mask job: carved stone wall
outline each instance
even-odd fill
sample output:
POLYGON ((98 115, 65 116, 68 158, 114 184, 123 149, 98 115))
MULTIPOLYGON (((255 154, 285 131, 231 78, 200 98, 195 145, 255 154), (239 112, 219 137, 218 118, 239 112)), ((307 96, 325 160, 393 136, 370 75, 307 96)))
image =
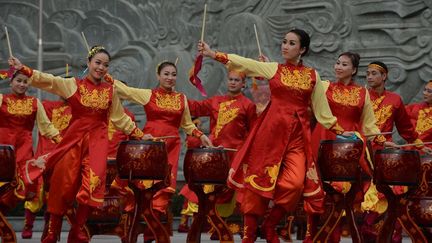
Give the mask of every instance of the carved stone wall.
MULTIPOLYGON (((334 79, 333 65, 339 53, 349 50, 359 52, 362 58, 357 82, 364 83, 366 65, 373 60, 382 60, 391 68, 387 88, 400 93, 406 103, 421 100, 422 88, 426 81, 432 79, 432 0, 274 0, 270 1, 250 0, 209 0, 205 40, 216 49, 255 58, 258 54, 253 27, 253 23, 257 25, 263 52, 273 60, 281 61, 280 48, 281 39, 289 29, 296 27, 306 29, 312 39, 310 54, 305 59, 306 63, 318 69, 323 79, 334 79)), ((165 59, 173 61, 179 57, 177 89, 195 99, 201 99, 199 92, 188 83, 187 75, 195 54, 197 41, 200 37, 204 0, 44 0, 43 38, 44 42, 44 71, 58 75, 65 75, 66 62, 72 67, 72 75, 80 75, 86 62, 86 49, 80 33, 84 32, 90 45, 103 44, 113 56, 109 71, 116 77, 135 87, 152 88, 157 85, 155 70, 157 63, 165 59)), ((38 0, 0 0, 0 68, 6 68, 8 52, 3 25, 8 26, 14 54, 29 66, 36 67, 37 54, 38 0)), ((223 83, 226 72, 223 66, 211 60, 207 60, 200 75, 210 96, 225 91, 223 83)), ((142 107, 128 105, 137 115, 140 120, 145 121, 142 107)), ((1 83, 1 92, 8 92, 6 83, 1 83)))

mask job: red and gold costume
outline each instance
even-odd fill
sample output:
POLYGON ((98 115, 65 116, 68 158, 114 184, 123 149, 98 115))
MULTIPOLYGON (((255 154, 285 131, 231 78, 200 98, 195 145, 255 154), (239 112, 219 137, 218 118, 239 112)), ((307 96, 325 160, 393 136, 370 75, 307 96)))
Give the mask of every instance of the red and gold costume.
POLYGON ((201 136, 202 132, 198 130, 191 120, 189 109, 186 96, 181 93, 173 91, 169 92, 161 88, 157 88, 153 90, 149 89, 141 89, 129 87, 116 80, 115 85, 120 98, 143 105, 146 113, 147 120, 142 132, 146 134, 150 134, 155 137, 164 136, 177 136, 177 138, 170 138, 166 140, 166 147, 168 154, 168 161, 171 166, 171 182, 168 188, 158 192, 153 199, 153 208, 165 214, 171 195, 175 192, 177 175, 178 163, 180 152, 180 142, 179 127, 183 128, 188 135, 193 135, 197 137, 201 136))
POLYGON ((237 154, 233 161, 229 177, 229 184, 234 187, 247 189, 242 204, 242 211, 248 214, 263 215, 268 205, 268 200, 273 199, 275 203, 287 211, 293 210, 303 193, 306 211, 319 212, 323 211, 323 201, 324 195, 312 156, 310 146, 310 132, 307 108, 312 104, 316 119, 326 127, 340 133, 344 131, 338 129, 337 120, 331 113, 327 103, 323 98, 324 90, 319 76, 315 70, 300 64, 296 66, 291 64, 263 63, 231 54, 217 53, 216 59, 232 68, 244 72, 249 76, 262 77, 269 80, 271 95, 271 101, 265 110, 257 120, 244 145, 237 154))
MULTIPOLYGON (((396 93, 385 90, 381 95, 369 88, 369 92, 372 103, 377 125, 381 132, 393 132, 393 126, 395 125, 401 137, 409 143, 414 143, 417 138, 418 138, 418 134, 415 130, 410 120, 402 100, 400 96, 396 93)), ((392 135, 388 133, 385 137, 387 141, 392 141, 392 135)))
MULTIPOLYGON (((423 102, 421 103, 411 104, 407 106, 406 107, 407 113, 409 114, 411 123, 412 123, 415 128, 416 131, 419 135, 419 139, 420 139, 424 142, 431 142, 432 140, 432 105, 423 102)), ((425 145, 431 147, 432 147, 432 145, 425 145)))
MULTIPOLYGON (((115 159, 117 155, 118 146, 121 141, 130 140, 129 136, 122 131, 118 130, 113 124, 112 121, 109 121, 108 128, 108 137, 109 141, 108 148, 108 158, 111 159, 109 158, 115 159)), ((130 117, 133 122, 135 122, 135 115, 126 108, 124 108, 124 112, 130 117)))
POLYGON ((22 71, 30 78, 28 82, 33 86, 55 94, 66 99, 71 108, 72 116, 69 127, 64 135, 63 139, 53 152, 51 152, 46 160, 46 166, 47 170, 53 169, 51 180, 50 194, 55 196, 48 197, 48 210, 51 214, 63 215, 68 207, 70 207, 76 197, 77 201, 82 205, 94 206, 101 206, 103 202, 105 189, 106 159, 108 154, 108 118, 119 128, 137 138, 141 138, 143 134, 124 112, 120 102, 112 85, 105 82, 96 84, 86 78, 82 79, 57 77, 24 67, 22 71))
MULTIPOLYGON (((14 146, 16 159, 17 170, 18 176, 22 176, 20 172, 24 171, 25 166, 25 162, 33 157, 32 132, 36 120, 40 134, 49 139, 58 139, 59 132, 53 125, 48 118, 40 101, 36 98, 26 95, 4 94, 0 94, 0 144, 9 144, 14 146)), ((21 191, 25 188, 22 188, 23 184, 20 182, 17 191, 21 191)), ((19 196, 23 199, 22 195, 16 195, 19 196)))
MULTIPOLYGON (((66 129, 69 125, 70 120, 72 116, 71 114, 71 110, 68 104, 63 101, 43 101, 42 104, 45 110, 47 116, 53 125, 59 132, 62 137, 64 136, 66 129)), ((36 196, 30 201, 26 201, 24 207, 34 213, 38 212, 41 208, 43 204, 43 188, 42 177, 40 177, 36 183, 28 187, 36 196)), ((36 158, 40 156, 48 153, 53 151, 57 144, 53 140, 43 136, 39 133, 38 135, 39 137, 35 155, 36 158)))

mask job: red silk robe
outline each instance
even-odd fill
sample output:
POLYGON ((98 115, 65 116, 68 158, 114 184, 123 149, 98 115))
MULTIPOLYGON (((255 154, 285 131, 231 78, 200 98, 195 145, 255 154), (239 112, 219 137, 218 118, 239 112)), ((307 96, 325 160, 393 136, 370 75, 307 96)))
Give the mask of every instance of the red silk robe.
POLYGON ((249 76, 262 77, 269 80, 271 95, 271 102, 257 120, 244 144, 237 154, 232 163, 228 184, 236 188, 244 188, 264 198, 280 200, 280 204, 290 209, 295 207, 303 191, 305 202, 305 211, 310 212, 322 212, 324 195, 312 156, 310 144, 310 125, 308 107, 312 105, 319 122, 324 123, 326 127, 338 130, 337 121, 331 114, 326 100, 322 99, 324 92, 319 76, 314 69, 301 65, 295 66, 291 64, 263 63, 231 54, 217 53, 216 60, 245 73, 249 76), (280 166, 286 162, 301 164, 301 170, 290 165, 280 166), (275 191, 278 185, 284 188, 289 187, 293 189, 275 191), (285 172, 296 170, 294 178, 285 172), (277 182, 282 178, 283 184, 287 181, 291 185, 281 185, 277 182))
MULTIPOLYGON (((399 134, 409 143, 413 143, 417 139, 418 135, 413 126, 400 96, 397 94, 386 90, 380 95, 372 89, 369 89, 370 97, 372 102, 377 125, 381 132, 393 132, 393 126, 395 125, 397 129, 399 134)), ((392 135, 385 135, 387 141, 392 141, 392 135)))
MULTIPOLYGON (((416 132, 419 134, 419 138, 424 142, 431 142, 432 140, 432 106, 424 102, 421 103, 413 104, 406 106, 407 113, 409 114, 411 123, 412 123, 415 128, 416 132)), ((428 145, 426 146, 432 147, 432 145, 428 145)))

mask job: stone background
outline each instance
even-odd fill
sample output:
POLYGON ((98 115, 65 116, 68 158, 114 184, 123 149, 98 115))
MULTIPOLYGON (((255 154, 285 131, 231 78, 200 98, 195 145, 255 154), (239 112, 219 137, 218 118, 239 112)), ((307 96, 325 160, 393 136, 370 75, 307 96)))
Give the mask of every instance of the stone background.
MULTIPOLYGON (((406 103, 421 101, 423 84, 432 78, 432 0, 209 0, 205 40, 215 49, 254 58, 258 55, 253 25, 257 24, 262 50, 272 60, 280 61, 280 43, 285 33, 293 27, 304 28, 312 37, 310 54, 304 59, 307 64, 317 68, 323 79, 333 79, 333 65, 339 53, 349 50, 359 52, 362 58, 357 82, 364 84, 366 64, 375 60, 382 60, 391 68, 387 88, 400 93, 406 103)), ((187 76, 196 52, 196 44, 200 37, 204 0, 44 0, 43 38, 44 44, 44 71, 57 75, 65 75, 65 65, 70 64, 74 76, 80 75, 86 62, 86 48, 80 33, 85 33, 90 46, 97 44, 103 44, 113 56, 109 71, 114 77, 124 80, 131 86, 146 88, 157 87, 155 72, 156 64, 163 60, 173 61, 179 57, 178 69, 177 90, 186 93, 190 98, 201 99, 199 93, 189 82, 187 76)), ((26 64, 35 68, 37 58, 38 0, 0 0, 0 68, 7 68, 8 54, 4 26, 8 27, 14 54, 26 64)), ((207 60, 200 75, 210 96, 225 92, 224 79, 226 72, 223 66, 211 60, 207 60)), ((145 119, 142 107, 126 104, 140 119, 141 126, 145 119)), ((8 92, 8 83, 0 83, 0 93, 8 92)), ((54 98, 44 92, 42 98, 54 98)))

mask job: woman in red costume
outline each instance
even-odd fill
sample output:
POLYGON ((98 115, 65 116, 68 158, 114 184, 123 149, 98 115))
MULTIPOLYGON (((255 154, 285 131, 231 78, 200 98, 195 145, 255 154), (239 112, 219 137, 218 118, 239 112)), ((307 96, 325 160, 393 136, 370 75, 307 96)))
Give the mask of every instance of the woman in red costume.
POLYGON ((109 119, 120 129, 136 138, 142 138, 143 134, 124 112, 111 81, 106 83, 103 79, 107 73, 111 55, 101 46, 95 46, 89 51, 87 64, 89 72, 85 79, 58 77, 31 69, 24 65, 15 57, 9 58, 9 64, 29 77, 29 83, 35 87, 48 91, 67 99, 72 109, 72 119, 69 127, 62 141, 47 158, 39 158, 35 162, 43 168, 44 164, 48 170, 53 169, 51 180, 50 195, 57 195, 48 197, 48 210, 50 214, 48 234, 42 241, 43 243, 56 242, 61 230, 62 217, 66 209, 71 206, 74 200, 78 201, 75 223, 71 227, 68 238, 68 242, 89 242, 84 226, 91 208, 103 205, 105 188, 106 160, 108 152, 108 133, 107 128, 109 119))
MULTIPOLYGON (((376 124, 372 103, 370 99, 368 91, 363 87, 357 84, 354 79, 358 71, 360 57, 357 53, 349 52, 345 52, 340 54, 334 67, 336 78, 336 82, 323 82, 326 96, 332 112, 337 118, 340 125, 347 131, 356 131, 364 135, 379 134, 380 131, 376 124)), ((312 146, 314 150, 314 156, 318 155, 319 142, 322 140, 335 140, 336 136, 318 123, 313 132, 312 146)), ((305 242, 311 242, 316 232, 318 216, 309 214, 308 219, 309 226, 305 242)), ((347 191, 350 187, 349 183, 339 183, 333 182, 332 185, 339 191, 347 191)), ((359 163, 364 172, 371 176, 371 171, 366 161, 363 157, 359 163)), ((340 227, 337 227, 333 233, 331 242, 340 242, 340 227)), ((374 142, 381 145, 387 140, 380 134, 374 138, 374 142)))
POLYGON ((168 161, 171 166, 171 182, 169 187, 156 193, 153 199, 153 207, 160 215, 166 215, 166 211, 170 200, 175 191, 176 187, 177 171, 180 152, 180 136, 178 131, 180 127, 189 135, 200 138, 202 144, 206 146, 213 146, 208 137, 198 130, 192 122, 186 97, 184 94, 174 91, 176 80, 177 70, 175 64, 164 60, 157 68, 157 77, 159 81, 159 86, 155 89, 142 89, 129 87, 119 81, 115 80, 115 86, 121 99, 125 99, 138 104, 143 105, 147 119, 143 132, 151 135, 155 137, 164 136, 175 136, 175 138, 170 138, 166 139, 166 147, 168 154, 168 161))
POLYGON ((338 124, 336 118, 332 115, 324 95, 324 90, 318 73, 312 68, 303 65, 301 58, 309 51, 310 37, 305 31, 298 29, 293 29, 286 34, 281 45, 281 51, 286 63, 282 64, 273 62, 265 63, 231 54, 227 54, 211 50, 207 44, 202 42, 198 43, 198 50, 204 55, 244 72, 249 76, 262 77, 269 80, 271 95, 271 100, 266 109, 260 116, 248 136, 245 143, 234 159, 232 164, 228 183, 235 188, 244 189, 244 197, 241 209, 244 214, 244 233, 243 242, 255 242, 258 218, 264 215, 268 207, 269 201, 273 200, 275 204, 262 226, 262 232, 266 238, 267 242, 280 242, 276 230, 276 225, 287 212, 294 210, 302 195, 305 201, 305 211, 310 212, 323 212, 323 203, 324 195, 312 156, 310 145, 310 120, 307 110, 311 105, 317 120, 327 128, 338 134, 345 133, 338 124))
MULTIPOLYGON (((11 94, 0 94, 0 144, 8 144, 13 146, 15 151, 16 170, 19 182, 14 194, 14 199, 10 198, 9 202, 18 201, 18 199, 24 199, 25 195, 25 190, 21 172, 24 171, 25 162, 33 157, 33 146, 32 131, 36 121, 40 134, 49 139, 57 143, 62 139, 58 131, 49 120, 41 103, 37 98, 25 95, 29 85, 28 81, 28 77, 19 71, 12 76, 10 83, 11 89, 11 94)), ((25 203, 31 207, 38 207, 31 200, 25 203)), ((14 205, 5 205, 9 209, 14 205)))

